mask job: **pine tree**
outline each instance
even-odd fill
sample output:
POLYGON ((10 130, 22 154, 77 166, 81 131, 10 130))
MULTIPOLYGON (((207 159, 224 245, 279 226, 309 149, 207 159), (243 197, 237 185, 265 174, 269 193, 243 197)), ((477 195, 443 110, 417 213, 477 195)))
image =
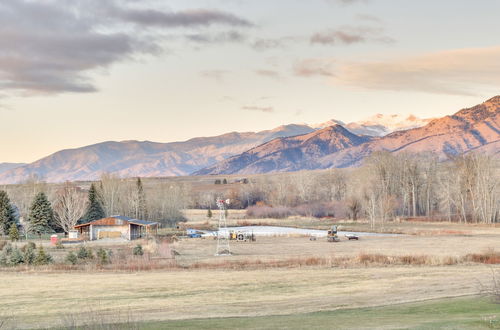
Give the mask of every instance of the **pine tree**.
POLYGON ((207 212, 207 218, 211 219, 213 215, 211 208, 209 208, 207 212))
POLYGON ((51 205, 46 196, 44 192, 41 192, 36 195, 34 200, 30 208, 29 219, 31 230, 40 236, 41 236, 41 233, 46 232, 50 224, 54 222, 54 218, 53 211, 51 205))
POLYGON ((16 222, 15 213, 14 209, 6 192, 2 190, 0 193, 0 234, 8 234, 10 228, 12 224, 16 222))
POLYGON ((52 262, 52 257, 51 255, 46 253, 42 245, 40 245, 36 256, 34 260, 34 264, 37 265, 44 265, 48 264, 52 262))
POLYGON ((19 239, 19 232, 16 224, 14 223, 12 223, 9 230, 9 237, 11 240, 12 241, 18 241, 19 239))
POLYGON ((147 217, 147 210, 146 197, 142 183, 142 182, 139 176, 136 183, 137 203, 136 213, 135 215, 136 219, 146 219, 147 217))
POLYGON ((84 222, 89 222, 103 218, 106 216, 104 210, 102 206, 101 198, 93 183, 89 190, 88 197, 89 203, 85 214, 83 218, 84 222))

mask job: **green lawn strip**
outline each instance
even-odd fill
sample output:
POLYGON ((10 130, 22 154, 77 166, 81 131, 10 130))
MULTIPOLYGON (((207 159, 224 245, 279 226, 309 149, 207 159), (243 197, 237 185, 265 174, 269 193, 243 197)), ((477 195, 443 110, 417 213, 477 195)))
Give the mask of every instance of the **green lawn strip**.
MULTIPOLYGON (((452 298, 405 304, 368 308, 350 309, 318 312, 305 314, 265 316, 259 317, 234 317, 160 321, 136 323, 130 328, 151 329, 346 329, 350 328, 363 329, 500 329, 500 304, 494 304, 490 299, 475 297, 467 297, 463 298, 452 298)), ((122 324, 119 328, 127 328, 127 324, 122 324)))

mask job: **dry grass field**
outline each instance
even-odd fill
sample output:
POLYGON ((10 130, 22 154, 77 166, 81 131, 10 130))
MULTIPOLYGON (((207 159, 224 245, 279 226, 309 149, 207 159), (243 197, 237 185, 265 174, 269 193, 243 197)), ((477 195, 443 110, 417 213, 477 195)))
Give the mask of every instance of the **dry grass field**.
POLYGON ((2 283, 9 283, 0 287, 0 313, 7 321, 6 325, 22 328, 33 327, 66 326, 69 320, 84 321, 97 316, 108 321, 123 322, 125 317, 143 321, 149 320, 182 319, 217 317, 278 315, 304 313, 329 310, 393 304, 438 298, 478 294, 480 280, 486 281, 491 274, 491 269, 482 265, 471 266, 433 267, 398 267, 342 269, 336 268, 271 269, 246 271, 226 270, 202 270, 131 273, 12 273, 2 274, 2 283))
MULTIPOLYGON (((29 328, 68 327, 79 324, 114 322, 126 323, 132 320, 140 325, 161 329, 168 325, 165 320, 185 320, 171 325, 201 327, 192 319, 223 318, 202 322, 213 326, 205 328, 230 328, 231 322, 227 317, 243 317, 241 325, 252 324, 251 317, 257 317, 261 320, 276 320, 278 326, 283 320, 272 315, 304 315, 317 312, 390 305, 454 297, 477 295, 492 283, 492 272, 500 273, 500 263, 487 264, 473 261, 468 255, 498 253, 500 249, 500 228, 494 227, 440 223, 401 222, 388 224, 384 230, 391 232, 402 232, 408 234, 386 237, 363 237, 358 241, 341 240, 337 243, 328 243, 324 237, 312 242, 308 237, 258 237, 256 243, 231 242, 232 257, 214 257, 216 241, 212 238, 196 239, 183 238, 170 245, 178 254, 175 258, 175 266, 157 270, 135 272, 114 269, 113 265, 101 268, 26 268, 21 271, 6 270, 1 273, 0 298, 0 322, 4 320, 4 328, 29 328)), ((336 222, 352 230, 368 230, 366 222, 352 223, 329 220, 294 219, 296 227, 325 228, 336 222)), ((118 250, 130 250, 138 242, 91 242, 88 246, 95 248, 103 246, 118 250)), ((191 211, 187 225, 203 224, 206 220, 202 211, 191 211)), ((258 223, 264 219, 243 219, 244 213, 231 211, 232 222, 247 221, 258 223)), ((47 251, 60 259, 70 250, 77 247, 67 247, 63 250, 47 247, 47 251)), ((500 317, 500 305, 496 314, 494 305, 488 305, 484 317, 500 317)), ((312 314, 318 328, 329 328, 319 322, 325 314, 312 314)), ((480 310, 470 320, 477 322, 483 315, 480 310)), ((276 224, 283 220, 269 219, 276 224)))

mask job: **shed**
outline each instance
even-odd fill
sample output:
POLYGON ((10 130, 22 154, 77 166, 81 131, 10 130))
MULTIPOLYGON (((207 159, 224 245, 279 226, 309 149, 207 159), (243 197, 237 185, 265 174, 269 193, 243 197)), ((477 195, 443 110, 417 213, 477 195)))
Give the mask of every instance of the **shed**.
POLYGON ((93 240, 107 238, 123 238, 128 240, 132 240, 149 236, 150 235, 157 234, 158 223, 121 216, 112 216, 92 221, 88 223, 78 225, 74 227, 79 233, 82 238, 89 240, 93 240))

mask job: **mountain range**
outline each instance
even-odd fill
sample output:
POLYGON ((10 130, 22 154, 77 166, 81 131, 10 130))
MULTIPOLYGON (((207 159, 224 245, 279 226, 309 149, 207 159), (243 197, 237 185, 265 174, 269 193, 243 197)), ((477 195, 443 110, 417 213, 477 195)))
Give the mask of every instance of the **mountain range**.
POLYGON ((315 132, 292 138, 298 143, 287 143, 291 138, 281 138, 266 143, 241 154, 234 156, 195 173, 202 175, 231 174, 264 173, 279 171, 289 171, 305 169, 341 168, 359 165, 363 159, 375 151, 387 151, 393 153, 407 152, 412 153, 431 152, 435 154, 442 160, 446 159, 449 155, 456 155, 474 151, 498 155, 500 151, 500 95, 474 107, 461 110, 454 115, 432 120, 425 126, 394 132, 384 136, 368 138, 351 133, 338 124, 315 132), (322 148, 313 146, 322 146, 333 143, 333 148, 322 148))
POLYGON ((373 151, 386 150, 396 153, 405 151, 412 152, 433 151, 443 159, 449 154, 457 154, 476 150, 493 154, 499 154, 500 120, 500 95, 475 107, 459 111, 455 115, 434 119, 420 119, 414 116, 386 115, 376 115, 360 122, 346 124, 334 119, 317 125, 297 124, 284 125, 274 129, 257 132, 234 132, 212 137, 199 137, 181 142, 161 143, 146 141, 110 141, 73 149, 62 150, 29 164, 0 163, 0 183, 21 183, 34 174, 49 182, 57 182, 81 180, 96 180, 104 172, 116 173, 122 177, 136 177, 173 176, 199 174, 261 173, 307 169, 356 166, 373 151))

